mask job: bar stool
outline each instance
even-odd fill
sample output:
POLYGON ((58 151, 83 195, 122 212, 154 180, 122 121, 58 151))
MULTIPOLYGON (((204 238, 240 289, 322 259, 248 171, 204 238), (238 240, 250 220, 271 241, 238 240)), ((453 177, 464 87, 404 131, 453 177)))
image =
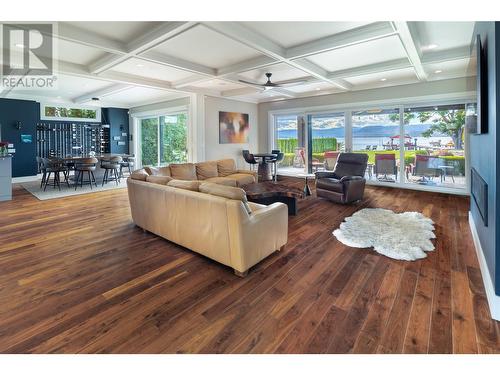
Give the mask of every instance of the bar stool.
POLYGON ((42 188, 45 182, 46 176, 46 171, 43 162, 42 157, 38 157, 38 155, 36 158, 38 169, 39 172, 42 173, 42 178, 40 186, 40 188, 42 188))
POLYGON ((124 177, 123 173, 123 169, 126 168, 128 169, 129 176, 131 173, 132 175, 132 171, 135 164, 135 157, 131 156, 132 157, 125 157, 123 161, 120 164, 120 178, 124 177))
POLYGON ((284 159, 284 153, 282 152, 280 152, 276 154, 276 158, 271 160, 271 161, 273 168, 273 179, 276 183, 277 181, 277 168, 278 164, 282 162, 284 159))
POLYGON ((249 150, 242 150, 242 154, 245 161, 249 164, 250 164, 250 169, 253 170, 255 165, 259 163, 258 162, 255 158, 254 155, 249 152, 249 150))
POLYGON ((68 170, 63 161, 59 159, 42 158, 43 167, 45 171, 44 175, 46 174, 44 181, 44 192, 47 186, 50 179, 51 174, 53 174, 53 183, 52 185, 55 189, 56 185, 60 191, 61 190, 60 185, 60 173, 62 172, 64 176, 66 184, 70 187, 67 174, 68 170))
POLYGON ((122 157, 118 156, 113 156, 108 159, 108 161, 102 163, 101 168, 105 169, 105 171, 103 179, 102 186, 110 181, 115 181, 117 186, 120 181, 120 176, 119 172, 121 165, 123 161, 122 157))
POLYGON ((78 185, 79 181, 82 188, 84 183, 90 185, 91 189, 93 184, 97 187, 97 185, 94 174, 98 161, 95 157, 86 158, 80 159, 75 162, 74 168, 76 177, 75 180, 75 190, 77 190, 78 185), (86 171, 89 179, 84 182, 84 175, 86 171))

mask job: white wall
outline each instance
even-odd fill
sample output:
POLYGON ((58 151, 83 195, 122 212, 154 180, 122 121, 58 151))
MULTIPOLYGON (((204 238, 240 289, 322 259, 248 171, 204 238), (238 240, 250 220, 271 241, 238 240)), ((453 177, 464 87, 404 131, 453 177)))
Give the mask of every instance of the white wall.
POLYGON ((418 101, 428 101, 434 99, 458 99, 462 96, 471 96, 469 91, 471 86, 470 79, 464 78, 457 79, 453 79, 420 83, 373 89, 318 96, 262 103, 258 104, 258 112, 260 128, 259 137, 259 152, 267 152, 271 146, 269 143, 270 126, 269 121, 269 112, 275 111, 296 110, 318 111, 323 110, 328 107, 337 107, 340 109, 356 109, 355 106, 378 105, 418 104, 418 101))
POLYGON ((241 151, 248 148, 251 152, 257 152, 258 148, 259 131, 258 114, 258 110, 256 104, 227 99, 207 96, 205 99, 205 160, 213 160, 225 158, 234 158, 239 168, 246 168, 241 151), (219 144, 219 111, 249 113, 250 132, 249 137, 249 143, 241 144, 219 144))

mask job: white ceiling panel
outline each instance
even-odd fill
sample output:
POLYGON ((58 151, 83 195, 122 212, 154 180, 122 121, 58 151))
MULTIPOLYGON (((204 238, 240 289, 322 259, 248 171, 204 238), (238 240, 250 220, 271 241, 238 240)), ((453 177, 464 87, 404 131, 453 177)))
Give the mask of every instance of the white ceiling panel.
POLYGON ((197 76, 196 74, 183 70, 174 68, 160 64, 147 61, 136 58, 131 58, 115 66, 110 70, 139 76, 171 82, 181 80, 190 77, 197 76))
POLYGON ((472 38, 474 26, 474 22, 411 22, 410 24, 416 35, 414 35, 419 41, 422 53, 431 49, 437 51, 470 45, 472 38))
POLYGON ((475 74, 474 69, 471 69, 470 64, 471 63, 470 59, 463 59, 459 60, 456 60, 424 65, 424 69, 425 69, 429 77, 427 78, 430 80, 436 80, 470 76, 475 74))
POLYGON ((101 57, 107 53, 97 48, 90 47, 75 43, 64 40, 57 39, 57 51, 59 60, 65 61, 82 65, 87 65, 101 57))
POLYGON ((313 83, 302 84, 295 86, 289 86, 285 88, 288 90, 297 93, 301 94, 308 93, 322 93, 329 92, 327 93, 336 92, 342 91, 337 87, 331 84, 324 82, 318 81, 313 83))
POLYGON ((274 42, 286 48, 343 32, 368 24, 370 22, 243 22, 244 25, 274 42))
POLYGON ((152 50, 165 54, 173 56, 202 65, 212 68, 221 68, 227 66, 259 56, 259 53, 253 49, 224 36, 202 25, 198 25, 181 34, 171 39, 169 39, 152 50))
POLYGON ((355 90, 367 86, 372 87, 378 87, 391 86, 410 83, 414 83, 418 82, 416 75, 413 68, 408 68, 404 69, 401 69, 390 71, 369 74, 361 76, 353 77, 346 78, 347 81, 355 86, 355 90))
POLYGON ((79 28, 99 35, 105 38, 124 43, 127 43, 140 36, 145 34, 161 23, 158 22, 114 22, 63 22, 79 28))
POLYGON ((300 78, 311 78, 306 73, 301 70, 292 67, 283 63, 273 65, 257 69, 252 70, 238 74, 241 78, 241 79, 253 81, 264 84, 267 80, 265 73, 269 72, 272 73, 271 81, 276 83, 281 81, 300 78))
POLYGON ((340 70, 387 61, 404 58, 406 57, 406 53, 402 45, 398 36, 392 36, 337 49, 331 51, 308 57, 309 60, 330 72, 340 70))
POLYGON ((197 83, 198 84, 193 85, 194 87, 203 88, 214 90, 223 91, 244 88, 242 87, 247 87, 245 86, 219 79, 214 79, 206 81, 197 83))

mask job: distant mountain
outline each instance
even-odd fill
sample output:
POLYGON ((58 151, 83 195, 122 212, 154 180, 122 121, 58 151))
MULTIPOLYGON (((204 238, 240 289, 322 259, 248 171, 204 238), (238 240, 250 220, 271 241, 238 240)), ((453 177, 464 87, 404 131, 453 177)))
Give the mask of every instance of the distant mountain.
MULTIPOLYGON (((374 125, 357 127, 353 127, 353 136, 358 137, 390 137, 399 134, 399 126, 394 125, 374 125)), ((313 129, 313 136, 320 137, 331 137, 344 138, 344 128, 331 128, 313 129)), ((422 133, 429 129, 432 124, 414 124, 405 126, 405 133, 413 137, 418 137, 422 136, 422 133)), ((296 129, 288 129, 279 129, 280 136, 284 138, 296 138, 296 129)), ((436 133, 432 136, 442 136, 444 135, 436 133)))

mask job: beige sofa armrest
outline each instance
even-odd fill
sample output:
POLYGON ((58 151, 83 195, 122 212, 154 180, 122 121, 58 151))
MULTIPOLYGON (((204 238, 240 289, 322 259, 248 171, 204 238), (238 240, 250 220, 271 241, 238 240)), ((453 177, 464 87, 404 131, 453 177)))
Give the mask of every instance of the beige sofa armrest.
POLYGON ((286 204, 282 203, 274 203, 268 206, 265 206, 251 213, 245 221, 241 225, 241 239, 242 250, 241 257, 233 266, 237 271, 244 272, 274 251, 278 250, 286 244, 288 235, 288 209, 286 204))

